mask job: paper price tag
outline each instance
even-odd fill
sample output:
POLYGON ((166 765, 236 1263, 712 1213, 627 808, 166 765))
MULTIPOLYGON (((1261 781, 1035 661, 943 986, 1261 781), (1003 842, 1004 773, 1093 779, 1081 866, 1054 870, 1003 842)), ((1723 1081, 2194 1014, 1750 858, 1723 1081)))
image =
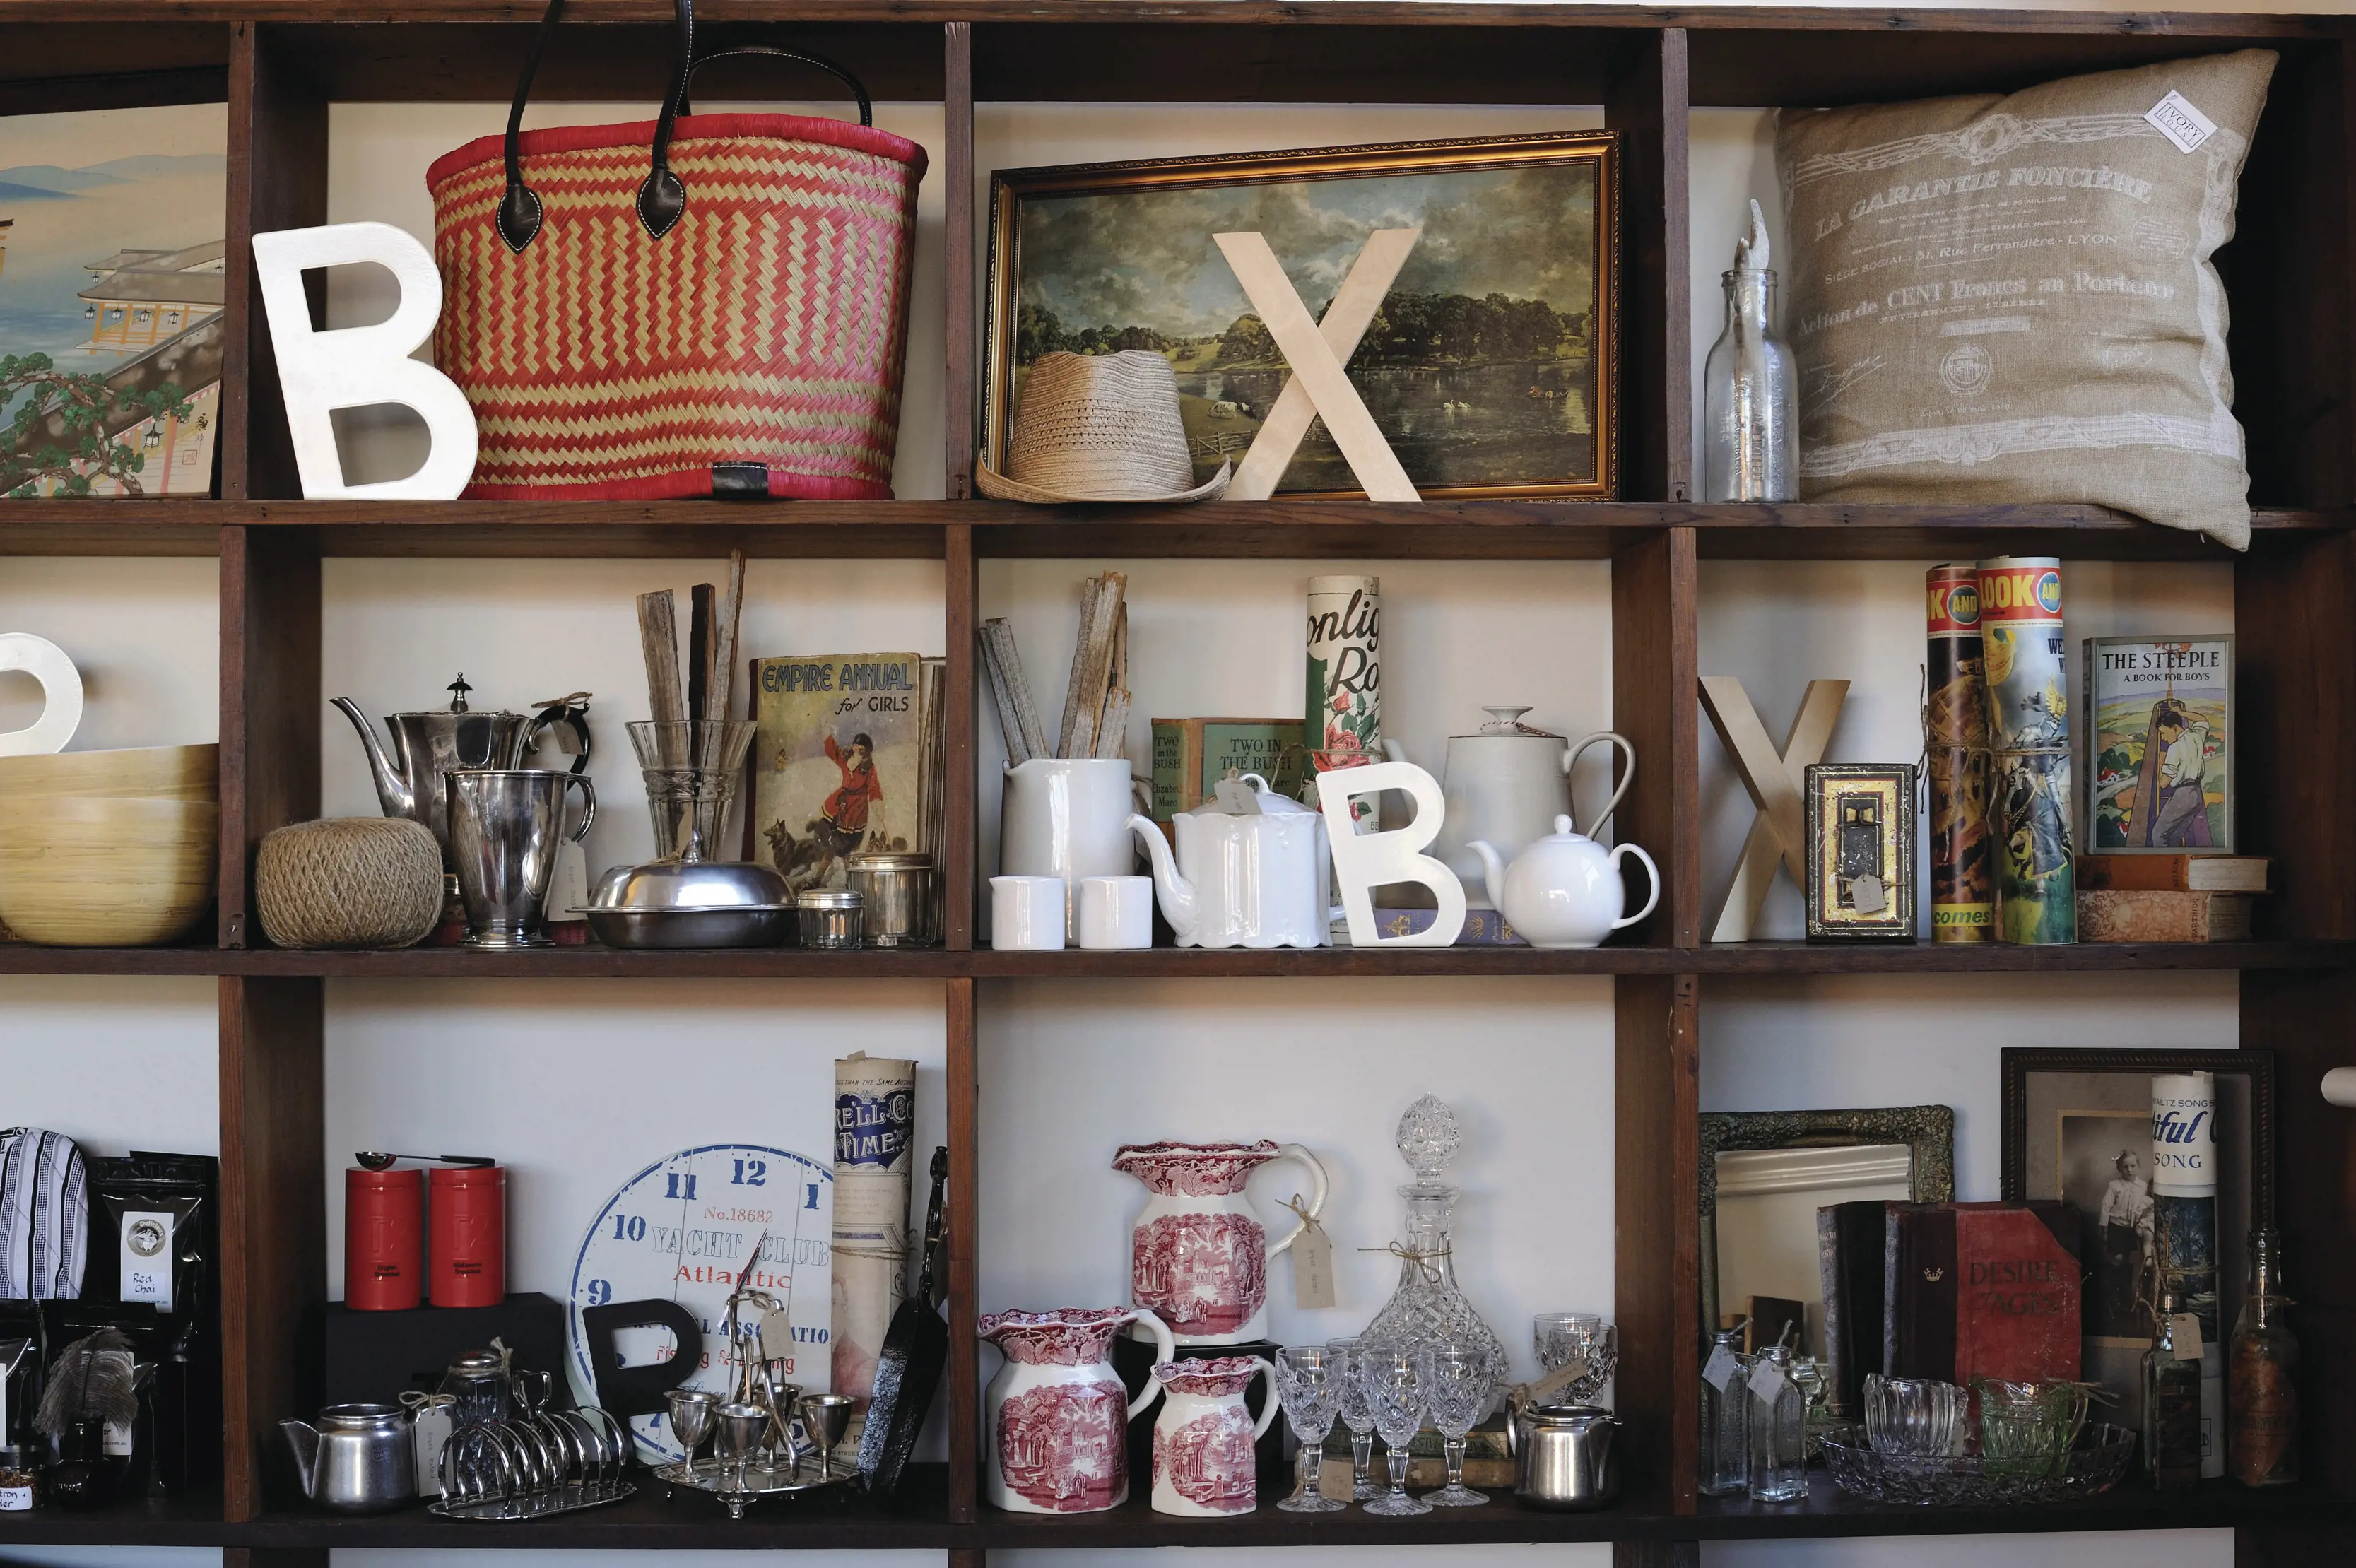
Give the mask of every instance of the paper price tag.
POLYGON ((552 923, 582 921, 586 917, 572 912, 587 905, 589 899, 584 851, 582 845, 567 842, 558 847, 544 911, 546 919, 552 923))
POLYGON ((788 1313, 782 1309, 766 1311, 760 1320, 758 1332, 761 1355, 765 1360, 790 1360, 795 1354, 791 1324, 788 1313))
POLYGON ((2199 149, 2216 131, 2215 124, 2178 92, 2172 90, 2143 117, 2182 152, 2189 155, 2199 149))
POLYGON ((1738 1355, 1728 1344, 1720 1343, 1715 1347, 1703 1370, 1703 1378, 1722 1395, 1741 1368, 1738 1355))
POLYGON ((2179 1313, 2170 1317, 2170 1337, 2178 1356, 2180 1360, 2200 1360, 2202 1356, 2201 1331, 2198 1317, 2194 1314, 2179 1313))
POLYGON ((442 1495, 438 1468, 443 1450, 454 1432, 450 1407, 432 1406, 417 1410, 412 1422, 418 1497, 437 1497, 442 1495))
POLYGON ((1762 1359, 1753 1364, 1747 1386, 1748 1392, 1753 1400, 1771 1404, 1779 1399, 1784 1389, 1786 1381, 1783 1372, 1772 1362, 1762 1359))
POLYGON ((1320 1225, 1313 1221, 1308 1222, 1291 1247, 1297 1307, 1304 1310, 1333 1307, 1336 1305, 1332 1240, 1320 1225))
POLYGON ((1889 906, 1886 891, 1881 879, 1870 874, 1852 879, 1850 884, 1852 907, 1858 914, 1879 914, 1889 906))

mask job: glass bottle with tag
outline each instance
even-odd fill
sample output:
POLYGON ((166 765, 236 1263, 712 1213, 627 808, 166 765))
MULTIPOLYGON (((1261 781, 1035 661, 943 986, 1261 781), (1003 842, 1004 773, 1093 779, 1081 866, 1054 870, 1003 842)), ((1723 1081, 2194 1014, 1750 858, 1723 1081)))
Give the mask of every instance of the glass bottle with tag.
POLYGON ((1747 1380, 1751 1358, 1740 1349, 1744 1330, 1740 1325, 1717 1334, 1702 1371, 1700 1453, 1702 1467, 1697 1489, 1705 1496, 1727 1496, 1743 1493, 1749 1483, 1747 1380))
POLYGON ((2198 1320, 2190 1314, 2180 1314, 2173 1293, 2162 1296, 2158 1331, 2142 1363, 2144 1410, 2143 1448, 2147 1471, 2157 1488, 2197 1487, 2202 1456, 2201 1342, 2198 1320))
POLYGON ((1797 361, 1772 327, 1777 274, 1768 269, 1769 247, 1762 214, 1754 200, 1751 232, 1737 244, 1734 268, 1721 275, 1726 306, 1724 330, 1707 356, 1704 373, 1703 501, 1786 501, 1798 499, 1799 439, 1797 361))
POLYGON ((1754 1357, 1745 1384, 1749 1425, 1749 1492, 1756 1502, 1784 1502, 1805 1499, 1805 1396, 1793 1376, 1793 1357, 1789 1347, 1778 1344, 1754 1357))

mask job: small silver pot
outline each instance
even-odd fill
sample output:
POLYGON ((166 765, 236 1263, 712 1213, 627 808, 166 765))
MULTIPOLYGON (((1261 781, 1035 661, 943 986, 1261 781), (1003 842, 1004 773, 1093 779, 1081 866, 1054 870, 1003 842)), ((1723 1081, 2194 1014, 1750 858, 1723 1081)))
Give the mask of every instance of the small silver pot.
POLYGON ((1622 1424, 1608 1411, 1590 1405, 1545 1405, 1523 1408, 1515 1413, 1514 1435, 1519 1456, 1515 1495, 1532 1507, 1564 1511, 1580 1511, 1608 1508, 1618 1499, 1621 1477, 1613 1444, 1622 1424))
POLYGON ((929 853, 870 853, 851 856, 847 862, 848 887, 862 894, 864 912, 864 935, 867 944, 883 947, 924 947, 939 941, 940 906, 938 874, 929 853))

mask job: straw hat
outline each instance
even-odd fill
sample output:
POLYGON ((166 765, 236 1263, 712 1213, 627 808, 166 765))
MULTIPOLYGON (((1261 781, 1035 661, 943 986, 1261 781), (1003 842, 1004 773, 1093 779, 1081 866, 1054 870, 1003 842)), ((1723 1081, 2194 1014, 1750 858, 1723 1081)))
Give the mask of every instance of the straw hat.
POLYGON ((1175 376, 1167 358, 1155 351, 1132 350, 1095 357, 1059 352, 1042 356, 1032 365, 1011 435, 1005 475, 979 462, 975 482, 985 496, 1039 504, 1074 501, 1190 502, 1216 497, 1229 482, 1228 464, 1206 484, 1195 485, 1181 414, 1175 376))

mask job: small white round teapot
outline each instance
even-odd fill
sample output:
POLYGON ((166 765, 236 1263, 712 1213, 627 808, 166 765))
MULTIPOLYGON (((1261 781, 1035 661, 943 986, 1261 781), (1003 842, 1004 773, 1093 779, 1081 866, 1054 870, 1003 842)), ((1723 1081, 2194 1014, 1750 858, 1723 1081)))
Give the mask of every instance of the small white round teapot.
POLYGON ((1467 847, 1481 858, 1491 899, 1517 934, 1537 949, 1596 948, 1611 932, 1643 921, 1656 905, 1660 890, 1659 871, 1645 851, 1631 842, 1609 849, 1574 831, 1570 816, 1557 816, 1554 833, 1531 842, 1507 867, 1488 842, 1475 839, 1467 847), (1618 863, 1622 856, 1633 854, 1644 864, 1652 887, 1641 910, 1622 916, 1625 896, 1618 863))

